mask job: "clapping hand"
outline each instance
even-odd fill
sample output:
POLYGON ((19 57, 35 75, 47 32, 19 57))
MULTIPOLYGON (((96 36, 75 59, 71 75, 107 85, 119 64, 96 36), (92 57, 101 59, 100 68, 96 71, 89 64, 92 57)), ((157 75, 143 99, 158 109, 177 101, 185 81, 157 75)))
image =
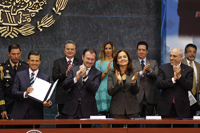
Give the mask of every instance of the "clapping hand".
POLYGON ((133 84, 137 83, 136 82, 136 78, 137 79, 139 73, 137 71, 134 76, 131 78, 133 79, 131 79, 133 84))
POLYGON ((78 80, 81 76, 84 77, 85 77, 86 73, 86 67, 83 65, 81 65, 79 69, 76 73, 76 78, 77 82, 78 80))
POLYGON ((119 84, 121 83, 122 78, 119 71, 117 70, 116 69, 115 74, 119 84))
POLYGON ((181 69, 180 65, 175 66, 174 64, 173 68, 174 72, 174 78, 175 82, 179 77, 180 79, 181 73, 180 75, 181 69))
POLYGON ((109 71, 112 65, 112 61, 110 61, 107 67, 108 72, 109 71))
POLYGON ((150 71, 151 70, 149 60, 143 69, 142 72, 144 75, 145 73, 150 71))
POLYGON ((74 64, 71 65, 69 65, 67 71, 66 70, 66 74, 67 76, 69 72, 72 66, 73 68, 74 64))

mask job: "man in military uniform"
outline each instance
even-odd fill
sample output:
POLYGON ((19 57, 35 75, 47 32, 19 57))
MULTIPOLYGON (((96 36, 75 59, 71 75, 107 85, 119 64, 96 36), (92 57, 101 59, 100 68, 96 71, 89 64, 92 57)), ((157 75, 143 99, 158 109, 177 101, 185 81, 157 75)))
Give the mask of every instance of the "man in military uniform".
POLYGON ((0 110, 2 118, 3 120, 4 118, 8 119, 9 113, 10 115, 14 104, 14 100, 12 97, 12 88, 14 81, 15 76, 17 72, 24 70, 29 68, 29 65, 25 62, 20 60, 20 57, 22 53, 19 45, 17 44, 11 44, 13 45, 9 45, 7 54, 11 58, 7 60, 0 64, 0 101, 0 110))

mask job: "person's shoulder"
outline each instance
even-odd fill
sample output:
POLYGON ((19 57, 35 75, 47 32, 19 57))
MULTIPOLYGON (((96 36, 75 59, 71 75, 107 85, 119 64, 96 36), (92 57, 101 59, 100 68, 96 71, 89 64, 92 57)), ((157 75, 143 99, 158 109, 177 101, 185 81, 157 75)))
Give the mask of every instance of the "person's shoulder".
POLYGON ((112 75, 116 73, 115 72, 113 68, 112 70, 110 70, 108 71, 108 75, 112 75))
POLYGON ((97 74, 101 74, 102 72, 98 70, 95 66, 91 66, 93 67, 90 69, 94 69, 94 72, 95 70, 97 74))
POLYGON ((29 66, 28 63, 22 60, 19 60, 19 65, 22 65, 29 66))
POLYGON ((61 61, 65 59, 66 61, 66 58, 64 57, 60 58, 59 58, 54 61, 56 63, 61 61))
POLYGON ((137 61, 138 59, 139 58, 136 58, 132 59, 132 61, 137 61))
POLYGON ((10 65, 9 60, 7 60, 2 62, 1 61, 0 66, 4 67, 8 65, 9 63, 10 65))
POLYGON ((74 61, 72 62, 76 65, 78 65, 82 64, 82 60, 78 59, 79 58, 74 57, 74 61))
POLYGON ((41 76, 38 78, 42 77, 44 79, 49 79, 50 77, 46 74, 40 71, 39 71, 38 75, 41 76))
POLYGON ((138 58, 136 58, 131 61, 134 62, 138 61, 138 58))
POLYGON ((157 63, 157 61, 153 59, 147 59, 151 62, 153 62, 157 63))
POLYGON ((160 68, 164 68, 172 66, 171 65, 171 63, 165 63, 167 64, 163 64, 158 67, 160 68))
POLYGON ((80 65, 76 65, 72 67, 71 68, 72 71, 79 69, 80 65))
POLYGON ((16 73, 16 75, 20 75, 18 76, 24 75, 28 73, 28 69, 24 70, 23 70, 16 73))
POLYGON ((196 63, 194 64, 200 66, 200 62, 199 64, 197 61, 193 61, 196 63))
POLYGON ((182 67, 193 70, 193 68, 183 63, 181 63, 182 67))

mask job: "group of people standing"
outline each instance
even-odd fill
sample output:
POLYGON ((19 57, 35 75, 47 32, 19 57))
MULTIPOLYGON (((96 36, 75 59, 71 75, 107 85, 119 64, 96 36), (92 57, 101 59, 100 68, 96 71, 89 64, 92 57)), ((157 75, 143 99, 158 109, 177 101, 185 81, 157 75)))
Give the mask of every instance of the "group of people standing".
MULTIPOLYGON (((73 41, 70 40, 65 43, 64 48, 65 57, 55 60, 52 72, 52 77, 53 81, 59 80, 56 89, 55 103, 58 105, 58 112, 61 117, 70 119, 81 118, 88 118, 92 115, 105 115, 112 118, 127 118, 144 117, 148 115, 160 115, 163 117, 190 117, 195 114, 196 110, 199 109, 199 83, 198 85, 200 64, 194 61, 196 56, 197 48, 194 44, 188 44, 185 49, 185 59, 183 59, 183 51, 179 48, 172 49, 170 53, 170 63, 162 65, 158 68, 157 61, 147 58, 148 50, 148 45, 146 42, 142 41, 137 44, 137 54, 138 58, 132 60, 128 50, 119 50, 116 52, 113 42, 105 42, 102 46, 99 55, 99 60, 95 61, 97 54, 95 50, 87 48, 83 52, 81 61, 75 57, 77 46, 73 41), (188 96, 188 91, 191 91, 198 101, 191 106, 188 96)), ((41 62, 41 55, 35 51, 31 51, 28 56, 28 64, 25 62, 20 60, 21 50, 18 44, 9 45, 8 55, 10 59, 0 65, 0 72, 1 76, 0 85, 0 108, 2 119, 7 118, 11 113, 11 117, 17 119, 43 119, 43 108, 42 103, 38 103, 32 99, 28 98, 28 93, 31 93, 35 89, 30 86, 36 77, 49 81, 49 77, 39 71, 39 66, 41 62)), ((49 101, 43 103, 44 106, 51 106, 53 102, 49 101)))

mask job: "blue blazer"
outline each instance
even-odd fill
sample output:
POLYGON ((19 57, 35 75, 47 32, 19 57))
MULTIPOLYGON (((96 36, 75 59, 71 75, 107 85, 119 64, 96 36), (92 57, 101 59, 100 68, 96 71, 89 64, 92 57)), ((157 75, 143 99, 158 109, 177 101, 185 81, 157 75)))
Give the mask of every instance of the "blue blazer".
MULTIPOLYGON (((28 113, 30 119, 43 119, 43 104, 32 99, 28 98, 24 98, 24 92, 28 89, 26 88, 30 87, 30 82, 29 69, 26 70, 22 71, 21 71, 17 73, 15 78, 14 83, 12 90, 13 97, 16 99, 13 109, 11 113, 11 117, 14 119, 23 119, 26 113, 28 113)), ((43 73, 42 73, 39 71, 37 75, 37 77, 47 81, 50 81, 50 77, 43 73)))

